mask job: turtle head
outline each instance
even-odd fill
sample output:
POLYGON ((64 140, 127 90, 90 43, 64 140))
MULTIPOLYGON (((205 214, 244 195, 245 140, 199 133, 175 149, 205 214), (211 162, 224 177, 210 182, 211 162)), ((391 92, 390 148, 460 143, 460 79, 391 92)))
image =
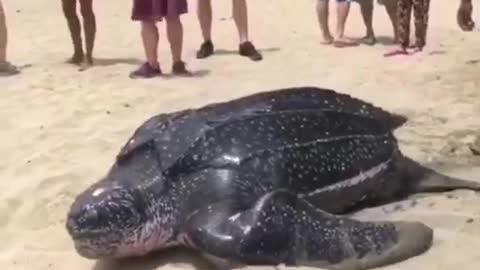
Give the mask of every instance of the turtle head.
POLYGON ((107 180, 102 180, 89 188, 78 196, 73 203, 67 216, 66 227, 68 232, 74 241, 75 247, 80 255, 93 259, 104 257, 116 257, 121 256, 125 247, 136 244, 135 237, 139 236, 146 225, 148 218, 144 201, 137 190, 124 187, 107 180))
POLYGON ((168 241, 172 231, 166 224, 169 217, 167 213, 171 210, 170 204, 164 203, 165 190, 159 163, 150 147, 142 147, 124 156, 120 155, 106 176, 102 179, 88 188, 76 197, 68 213, 66 224, 67 231, 74 242, 76 250, 81 256, 92 259, 107 258, 113 258, 142 255, 164 245, 168 241))

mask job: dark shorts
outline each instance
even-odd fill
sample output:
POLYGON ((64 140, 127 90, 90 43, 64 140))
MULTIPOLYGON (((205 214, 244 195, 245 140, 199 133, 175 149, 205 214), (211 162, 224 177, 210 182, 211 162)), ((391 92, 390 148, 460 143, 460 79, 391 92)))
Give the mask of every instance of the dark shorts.
POLYGON ((160 21, 166 17, 177 17, 188 12, 188 7, 187 0, 133 0, 133 5, 131 19, 138 21, 151 21, 149 20, 160 21))

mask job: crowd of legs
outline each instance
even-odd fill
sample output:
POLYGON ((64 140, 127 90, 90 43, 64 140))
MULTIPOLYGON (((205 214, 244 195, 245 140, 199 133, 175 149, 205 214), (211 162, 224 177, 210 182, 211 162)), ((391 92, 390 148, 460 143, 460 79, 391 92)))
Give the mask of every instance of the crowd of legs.
MULTIPOLYGON (((144 48, 145 62, 129 75, 133 78, 148 78, 163 75, 157 53, 160 38, 157 23, 166 21, 166 32, 172 55, 172 73, 176 75, 191 75, 182 59, 184 31, 180 16, 188 12, 187 0, 133 0, 132 20, 140 22, 142 43, 144 48)), ((385 56, 406 55, 422 51, 427 43, 427 38, 429 18, 430 0, 377 0, 379 4, 384 6, 392 25, 393 33, 393 42, 398 44, 398 48, 385 54, 385 56), (413 13, 415 41, 410 44, 410 21, 413 13)), ((73 55, 66 61, 71 64, 91 66, 95 63, 93 54, 97 29, 96 19, 93 6, 93 0, 62 0, 62 7, 69 31, 73 47, 73 55), (80 8, 80 17, 77 13, 77 3, 80 8)), ((336 0, 336 12, 337 22, 333 35, 329 28, 329 0, 316 0, 316 12, 324 44, 338 47, 357 46, 358 42, 345 37, 345 27, 350 10, 351 0, 336 0)), ((249 34, 247 0, 232 0, 232 16, 238 32, 238 54, 253 61, 259 61, 264 58, 250 39, 249 34)), ((195 56, 199 59, 203 59, 215 54, 214 44, 212 36, 212 5, 211 0, 198 0, 197 15, 203 40, 195 56)), ((12 75, 20 73, 19 68, 7 61, 7 51, 8 35, 6 17, 4 8, 0 0, 0 75, 12 75)), ((352 0, 359 4, 362 17, 365 27, 365 36, 359 41, 368 45, 374 45, 377 41, 373 26, 374 0, 352 0)), ((472 0, 459 0, 459 6, 457 12, 457 23, 462 31, 472 31, 475 26, 472 16, 473 7, 472 0)))

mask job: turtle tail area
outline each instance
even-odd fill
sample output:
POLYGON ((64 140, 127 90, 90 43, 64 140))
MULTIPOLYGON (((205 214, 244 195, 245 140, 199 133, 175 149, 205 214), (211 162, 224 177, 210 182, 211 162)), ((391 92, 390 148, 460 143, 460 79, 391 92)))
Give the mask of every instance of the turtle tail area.
POLYGON ((458 189, 464 189, 476 191, 480 191, 480 180, 477 182, 448 176, 435 171, 432 169, 425 167, 417 162, 407 157, 403 156, 399 163, 401 171, 405 173, 405 178, 408 183, 409 193, 421 193, 428 192, 435 193, 446 192, 458 189))
POLYGON ((390 126, 392 129, 396 129, 404 125, 408 120, 408 119, 406 116, 398 114, 392 113, 389 120, 390 124, 390 126))

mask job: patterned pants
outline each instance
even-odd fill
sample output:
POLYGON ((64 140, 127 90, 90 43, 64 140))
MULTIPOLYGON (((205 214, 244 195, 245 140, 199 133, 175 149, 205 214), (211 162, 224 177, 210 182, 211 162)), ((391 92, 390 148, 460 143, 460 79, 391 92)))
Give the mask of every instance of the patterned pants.
POLYGON ((428 25, 430 0, 399 0, 398 3, 397 13, 398 23, 398 35, 400 43, 403 48, 409 47, 410 27, 411 14, 413 9, 414 20, 415 30, 415 46, 421 50, 426 44, 426 38, 428 25))

